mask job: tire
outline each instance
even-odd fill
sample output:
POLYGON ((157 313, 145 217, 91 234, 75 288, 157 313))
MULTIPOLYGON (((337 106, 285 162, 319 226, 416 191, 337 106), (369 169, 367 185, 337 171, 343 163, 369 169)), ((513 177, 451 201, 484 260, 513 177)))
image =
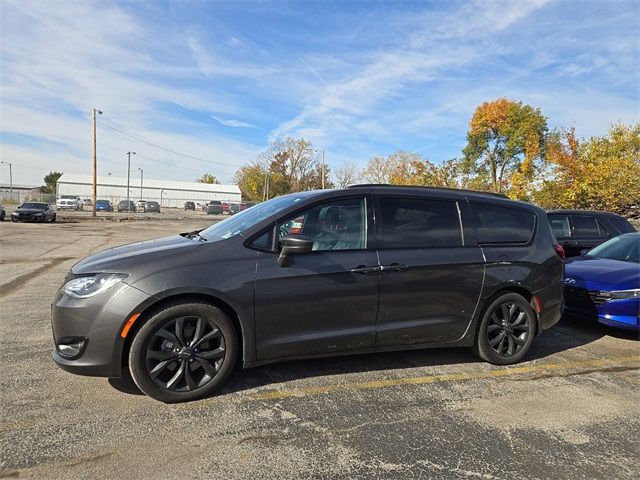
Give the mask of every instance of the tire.
POLYGON ((54 214, 51 220, 51 223, 55 223, 57 219, 57 215, 55 214, 54 214))
POLYGON ((498 365, 506 365, 519 362, 528 354, 536 332, 536 316, 532 308, 525 298, 516 293, 507 293, 501 295, 493 300, 486 309, 477 331, 475 344, 472 350, 480 358, 490 363, 498 365))
POLYGON ((203 398, 209 395, 220 387, 234 368, 238 354, 238 341, 234 326, 227 316, 215 306, 205 303, 180 302, 172 304, 155 313, 135 334, 129 354, 129 367, 133 380, 143 393, 155 399, 167 403, 190 401, 203 398), (198 335, 201 340, 195 340, 197 349, 190 345, 198 335))
POLYGON ((4 210, 1 214, 0 212, 0 222, 3 222, 5 219, 5 213, 4 210))

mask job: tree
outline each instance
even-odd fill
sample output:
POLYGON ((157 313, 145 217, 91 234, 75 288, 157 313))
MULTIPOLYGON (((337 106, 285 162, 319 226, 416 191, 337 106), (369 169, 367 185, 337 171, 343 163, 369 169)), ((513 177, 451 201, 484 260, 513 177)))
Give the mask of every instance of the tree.
POLYGON ((563 129, 552 132, 549 139, 547 150, 547 157, 551 171, 549 177, 543 181, 540 189, 534 195, 534 200, 545 208, 570 208, 621 211, 630 204, 640 203, 640 129, 640 123, 632 126, 619 123, 612 126, 606 136, 592 137, 583 141, 579 140, 574 129, 563 129))
POLYGON ((358 167, 354 162, 349 161, 342 164, 336 168, 333 175, 335 180, 335 185, 340 188, 344 188, 349 185, 357 183, 360 178, 360 171, 358 167))
POLYGON ((218 184, 220 183, 214 175, 208 173, 204 173, 202 176, 196 179, 196 182, 200 183, 211 184, 218 184))
MULTIPOLYGON (((269 166, 269 171, 280 175, 289 186, 288 191, 293 192, 317 189, 322 188, 322 167, 318 157, 318 152, 308 140, 289 137, 272 142, 266 152, 261 155, 261 161, 269 166)), ((331 188, 332 184, 330 180, 330 170, 325 164, 324 173, 324 183, 326 188, 331 188)))
POLYGON ((386 157, 375 156, 371 158, 362 172, 361 176, 371 183, 406 185, 427 185, 429 174, 432 164, 425 159, 421 154, 399 150, 386 157))
POLYGON ((46 184, 42 186, 44 193, 55 194, 56 192, 58 179, 62 176, 63 172, 57 172, 49 171, 51 172, 44 177, 44 182, 46 184))
POLYGON ((484 103, 476 108, 470 122, 467 137, 467 144, 463 151, 464 155, 464 169, 468 173, 489 179, 491 189, 495 192, 507 192, 514 198, 525 198, 528 194, 528 187, 545 158, 545 150, 548 128, 546 119, 539 109, 503 97, 493 101, 484 103))

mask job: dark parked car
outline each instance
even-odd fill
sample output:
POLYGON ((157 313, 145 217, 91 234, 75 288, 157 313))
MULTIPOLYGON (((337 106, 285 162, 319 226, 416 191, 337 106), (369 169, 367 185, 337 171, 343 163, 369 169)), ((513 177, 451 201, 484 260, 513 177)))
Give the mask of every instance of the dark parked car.
POLYGON ((619 215, 613 213, 597 211, 567 210, 555 210, 547 213, 554 234, 558 241, 563 247, 567 258, 579 255, 583 252, 592 248, 614 237, 625 233, 634 232, 635 228, 624 218, 619 215))
POLYGON ((151 212, 155 212, 160 213, 160 205, 158 202, 154 201, 147 201, 143 207, 143 211, 146 213, 151 212))
POLYGON ((570 315, 596 320, 606 325, 630 329, 640 329, 640 233, 636 232, 621 235, 613 238, 589 251, 584 255, 568 260, 565 267, 565 311, 570 315))
POLYGON ((231 203, 229 206, 229 212, 227 212, 231 215, 238 213, 240 210, 240 205, 238 204, 231 203))
POLYGON ((96 210, 99 211, 109 212, 113 212, 113 207, 110 201, 106 200, 97 200, 96 203, 96 210))
POLYGON ((188 201, 184 203, 184 210, 194 210, 195 212, 196 207, 194 202, 190 201, 188 201))
POLYGON ((126 211, 129 212, 136 212, 136 206, 135 202, 131 200, 127 201, 123 200, 118 203, 117 207, 117 211, 120 212, 126 211))
POLYGON ((0 206, 0 221, 4 221, 5 220, 6 212, 5 208, 1 203, 0 206))
POLYGON ((537 333, 554 325, 561 318, 563 262, 544 211, 530 204, 512 201, 500 196, 457 190, 363 185, 345 189, 304 192, 273 198, 203 230, 114 248, 89 257, 74 265, 53 302, 54 361, 62 368, 76 374, 118 377, 126 367, 141 390, 156 399, 167 402, 192 400, 209 394, 222 384, 240 357, 245 368, 286 359, 443 346, 471 347, 478 356, 494 364, 510 364, 524 359, 537 333))
POLYGON ((56 212, 47 203, 35 202, 27 202, 11 213, 11 219, 15 222, 21 221, 40 222, 56 222, 56 212))
POLYGON ((206 214, 210 214, 221 215, 223 214, 223 204, 219 201, 211 201, 207 203, 206 208, 206 214))

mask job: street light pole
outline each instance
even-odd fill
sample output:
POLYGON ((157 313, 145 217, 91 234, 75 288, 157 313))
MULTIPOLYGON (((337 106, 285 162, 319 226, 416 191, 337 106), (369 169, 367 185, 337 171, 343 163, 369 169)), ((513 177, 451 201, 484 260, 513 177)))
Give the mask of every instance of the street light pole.
POLYGON ((130 211, 130 203, 129 205, 130 199, 129 193, 130 183, 130 164, 131 154, 135 155, 137 153, 135 152, 127 152, 128 159, 127 176, 127 210, 130 211))
POLYGON ((143 170, 142 168, 138 168, 138 169, 140 172, 141 177, 140 184, 140 200, 144 199, 143 198, 143 170))
POLYGON ((92 215, 94 218, 96 215, 96 210, 97 188, 97 164, 96 131, 96 113, 102 115, 103 112, 99 109, 94 108, 92 109, 93 137, 93 187, 92 194, 93 198, 92 215))
POLYGON ((5 164, 9 165, 10 181, 10 196, 12 202, 13 200, 13 192, 12 173, 12 164, 8 162, 2 161, 0 161, 1 164, 5 164))

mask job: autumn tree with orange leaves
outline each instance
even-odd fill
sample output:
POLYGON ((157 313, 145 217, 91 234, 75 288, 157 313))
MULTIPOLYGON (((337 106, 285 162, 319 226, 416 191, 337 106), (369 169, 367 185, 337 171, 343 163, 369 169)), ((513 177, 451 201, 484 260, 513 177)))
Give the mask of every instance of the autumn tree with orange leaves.
POLYGON ((486 184, 487 189, 499 193, 508 193, 511 198, 526 199, 529 195, 529 186, 544 160, 548 128, 546 119, 538 108, 504 98, 500 98, 493 101, 486 102, 476 108, 470 122, 467 137, 467 144, 463 151, 464 156, 463 165, 464 170, 486 184))
POLYGON ((552 172, 533 196, 534 201, 545 208, 568 208, 621 211, 630 206, 640 204, 640 124, 630 125, 620 123, 612 126, 607 135, 599 137, 592 137, 583 141, 579 140, 574 129, 564 129, 551 133, 547 147, 547 159, 552 172))

